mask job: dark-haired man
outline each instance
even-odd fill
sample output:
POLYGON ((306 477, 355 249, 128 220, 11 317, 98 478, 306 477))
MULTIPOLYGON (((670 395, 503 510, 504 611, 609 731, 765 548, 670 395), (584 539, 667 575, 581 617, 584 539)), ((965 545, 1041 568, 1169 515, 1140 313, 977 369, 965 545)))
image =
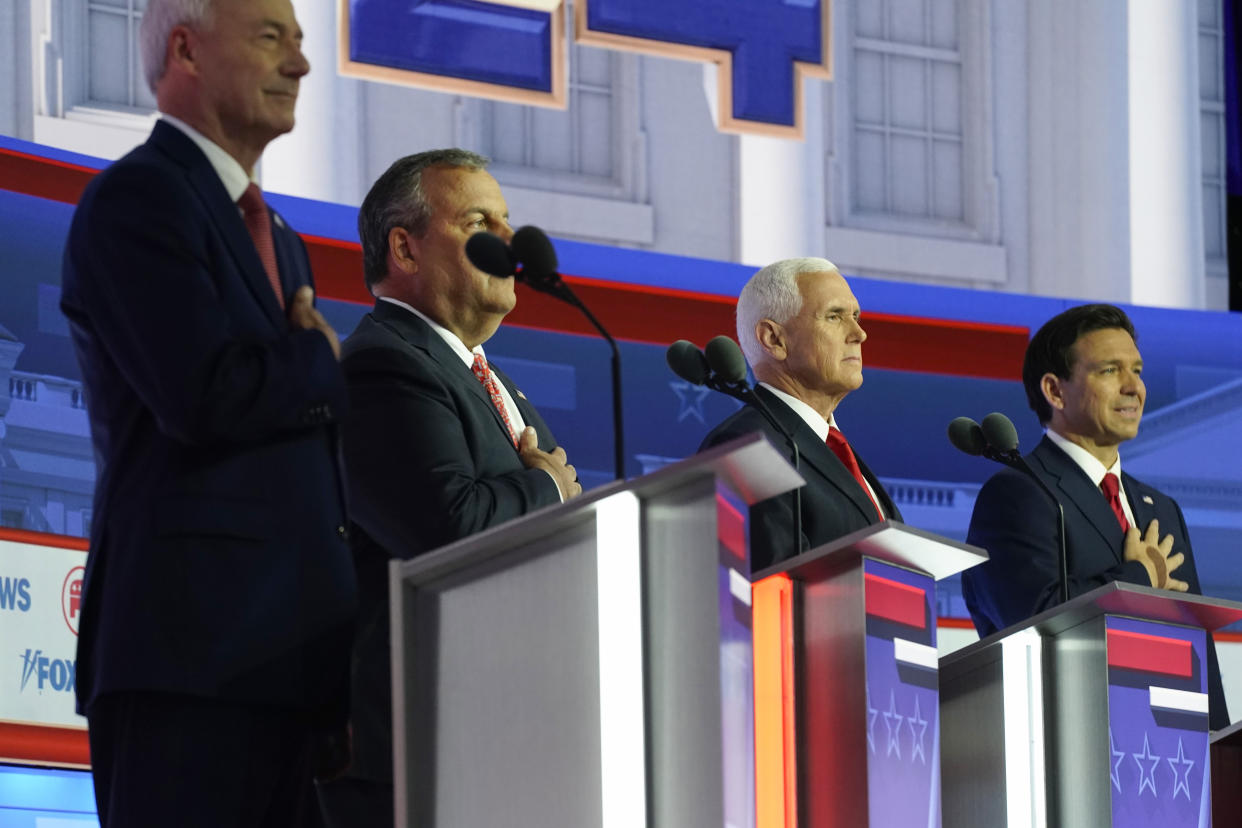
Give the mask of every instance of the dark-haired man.
POLYGON ((366 283, 378 300, 341 348, 352 413, 344 425, 345 457, 353 526, 351 537, 360 588, 360 620, 352 670, 354 762, 346 778, 320 787, 321 800, 332 826, 391 826, 393 822, 392 756, 387 567, 391 558, 409 558, 581 493, 575 471, 541 417, 507 377, 487 361, 482 347, 515 305, 514 279, 490 276, 471 265, 463 249, 470 235, 485 230, 506 239, 512 237, 505 200, 483 157, 462 149, 427 151, 398 160, 375 183, 362 204, 359 219, 366 283))
MULTIPOLYGON (((1029 404, 1047 430, 1045 437, 1025 459, 1056 495, 1064 512, 1071 598, 1114 580, 1200 595, 1199 581, 1183 516, 1177 502, 1122 471, 1118 446, 1137 435, 1146 395, 1133 324, 1122 310, 1110 305, 1097 304, 1074 307, 1049 320, 1033 337, 1024 356, 1023 379, 1029 404)), ((1056 509, 1046 494, 1027 476, 1006 468, 986 482, 976 501, 967 540, 988 550, 990 561, 963 573, 963 593, 977 630, 984 637, 1045 610, 1059 601, 1059 556, 1056 509)), ((1209 638, 1208 661, 1211 728, 1218 729, 1229 724, 1214 646, 1209 638)))

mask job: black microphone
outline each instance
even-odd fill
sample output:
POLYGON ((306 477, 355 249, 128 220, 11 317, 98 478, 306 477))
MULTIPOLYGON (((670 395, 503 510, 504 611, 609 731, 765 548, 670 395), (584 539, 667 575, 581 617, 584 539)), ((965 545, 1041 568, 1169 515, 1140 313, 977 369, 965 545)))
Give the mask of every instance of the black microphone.
POLYGON ((523 226, 515 232, 511 244, 514 256, 521 262, 528 279, 533 280, 551 277, 559 278, 558 270, 559 266, 556 251, 550 240, 542 230, 534 226, 523 226))
POLYGON ((470 262, 482 271, 498 277, 512 276, 536 290, 550 295, 578 308, 607 342, 612 352, 611 367, 614 438, 614 462, 616 479, 625 480, 624 429, 622 415, 621 366, 619 349, 615 340, 594 315, 562 279, 554 246, 543 230, 533 226, 525 226, 515 231, 511 246, 493 234, 482 232, 472 235, 466 242, 465 251, 470 262))
POLYGON ((948 432, 950 440, 956 448, 970 455, 981 455, 1012 468, 1029 477, 1050 499, 1057 510, 1057 536, 1059 556, 1059 590, 1061 603, 1069 601, 1069 565, 1064 523, 1064 511, 1059 499, 1042 478, 1037 475, 1018 451, 1019 439, 1014 423, 1004 413, 994 412, 984 417, 981 426, 969 418, 961 417, 954 419, 949 425, 948 432))
POLYGON ((705 349, 707 363, 722 381, 728 383, 745 383, 747 375, 747 364, 738 344, 731 338, 721 334, 709 341, 705 349))
MULTIPOLYGON (((800 471, 800 452, 791 432, 783 425, 747 381, 747 363, 737 343, 729 336, 719 335, 708 342, 705 354, 687 340, 679 340, 670 346, 667 357, 673 370, 688 381, 703 385, 752 405, 785 440, 791 451, 792 465, 796 471, 800 471), (707 368, 707 374, 700 383, 691 378, 700 366, 707 368), (679 366, 686 367, 687 374, 678 370, 679 366)), ((792 510, 794 531, 792 535, 794 557, 801 554, 802 521, 801 512, 801 486, 791 492, 793 499, 792 510)))
POLYGON ((509 246, 497 236, 486 232, 480 232, 470 236, 466 242, 465 249, 468 258, 473 265, 488 274, 499 277, 512 277, 517 273, 518 261, 509 246))
POLYGON ((994 412, 985 416, 982 421, 981 428, 982 433, 991 448, 1003 454, 1010 455, 1016 455, 1019 442, 1017 431, 1011 420, 1005 415, 999 412, 994 412))
POLYGON ((702 352, 692 343, 683 339, 672 343, 667 350, 666 357, 669 366, 677 376, 693 385, 701 386, 706 383, 710 371, 707 360, 702 352))
POLYGON ((951 443, 962 452, 974 456, 982 455, 987 447, 987 443, 979 424, 967 417, 958 417, 949 423, 948 430, 948 437, 951 443))

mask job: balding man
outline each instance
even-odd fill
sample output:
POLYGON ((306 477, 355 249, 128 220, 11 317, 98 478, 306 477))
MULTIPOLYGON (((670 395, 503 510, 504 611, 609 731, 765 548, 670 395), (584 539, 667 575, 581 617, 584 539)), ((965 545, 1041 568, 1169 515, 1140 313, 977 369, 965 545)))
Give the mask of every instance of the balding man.
MULTIPOLYGON (((860 324, 860 307, 847 282, 831 262, 816 257, 781 260, 758 271, 744 287, 737 305, 737 337, 758 382, 756 392, 783 428, 793 436, 801 457, 800 470, 807 483, 801 490, 801 549, 805 551, 885 519, 901 520, 899 511, 869 468, 861 461, 837 426, 834 412, 843 399, 862 384, 862 345, 867 336, 860 324)), ((756 504, 750 511, 751 571, 759 571, 794 554, 793 496, 783 495, 756 504)), ((710 432, 699 450, 759 431, 792 461, 786 439, 760 410, 748 404, 710 432)))
POLYGON ((96 177, 83 194, 66 243, 62 302, 81 367, 98 470, 77 657, 77 703, 87 717, 98 814, 103 826, 295 826, 312 817, 314 757, 323 733, 345 733, 349 647, 356 596, 334 422, 348 399, 335 334, 315 309, 308 260, 302 242, 266 204, 251 177, 267 142, 292 129, 299 81, 309 70, 291 0, 148 0, 141 28, 144 69, 163 116, 146 142, 96 177))

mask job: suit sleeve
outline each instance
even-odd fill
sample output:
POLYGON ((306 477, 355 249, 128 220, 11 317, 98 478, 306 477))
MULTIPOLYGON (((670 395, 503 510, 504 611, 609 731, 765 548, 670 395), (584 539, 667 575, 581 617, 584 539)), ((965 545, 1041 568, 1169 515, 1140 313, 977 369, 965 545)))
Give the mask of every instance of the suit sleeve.
POLYGON ((127 163, 109 171, 75 217, 66 251, 64 312, 95 358, 115 368, 154 416, 162 433, 187 444, 241 443, 269 438, 281 432, 321 425, 343 409, 347 399, 343 377, 327 340, 319 331, 301 330, 258 335, 264 319, 261 306, 250 297, 222 241, 196 193, 186 183, 162 169, 127 163))
POLYGON ((351 517, 374 540, 393 554, 408 557, 478 532, 561 500, 555 481, 543 470, 522 468, 515 458, 512 469, 491 475, 476 468, 465 423, 467 419, 454 396, 428 367, 394 349, 376 347, 353 352, 344 361, 350 396, 350 415, 343 424, 347 477, 351 495, 351 517))
MULTIPOLYGON (((966 541, 988 551, 989 560, 963 574, 964 590, 973 615, 984 615, 998 630, 1020 622, 1058 603, 1060 574, 1056 508, 1051 499, 1029 477, 1006 469, 991 479, 979 490, 966 541)), ((1071 550, 1069 594, 1073 597, 1117 580, 1150 587, 1145 569, 1138 562, 1125 562, 1100 571, 1084 573, 1076 567, 1071 550)))

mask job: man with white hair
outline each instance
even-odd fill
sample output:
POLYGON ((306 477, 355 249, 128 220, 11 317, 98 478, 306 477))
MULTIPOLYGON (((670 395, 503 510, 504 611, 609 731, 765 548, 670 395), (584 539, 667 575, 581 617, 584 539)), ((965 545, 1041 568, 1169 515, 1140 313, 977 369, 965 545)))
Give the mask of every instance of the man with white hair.
MULTIPOLYGON (((799 448, 801 473, 808 483, 801 490, 800 548, 805 551, 885 519, 900 519, 900 513, 870 469, 861 461, 837 426, 835 412, 842 399, 862 384, 862 344, 867 336, 861 325, 859 304, 835 265, 822 258, 797 258, 778 261, 758 271, 743 288, 737 306, 737 337, 758 382, 756 393, 799 448)), ((750 514, 751 570, 758 571, 794 555, 793 496, 782 495, 754 505, 750 514)), ((785 437, 760 409, 748 404, 711 431, 699 450, 757 431, 764 433, 776 448, 793 460, 785 437)))
POLYGON ((149 0, 141 28, 144 69, 162 115, 147 141, 96 177, 84 193, 72 222, 64 259, 62 308, 68 319, 83 378, 98 471, 81 617, 76 680, 78 707, 87 717, 98 814, 103 826, 283 826, 314 824, 312 776, 343 766, 349 649, 356 599, 335 423, 347 401, 336 334, 314 307, 309 263, 302 241, 265 203, 252 174, 268 142, 293 128, 299 81, 309 70, 291 0, 149 0))

